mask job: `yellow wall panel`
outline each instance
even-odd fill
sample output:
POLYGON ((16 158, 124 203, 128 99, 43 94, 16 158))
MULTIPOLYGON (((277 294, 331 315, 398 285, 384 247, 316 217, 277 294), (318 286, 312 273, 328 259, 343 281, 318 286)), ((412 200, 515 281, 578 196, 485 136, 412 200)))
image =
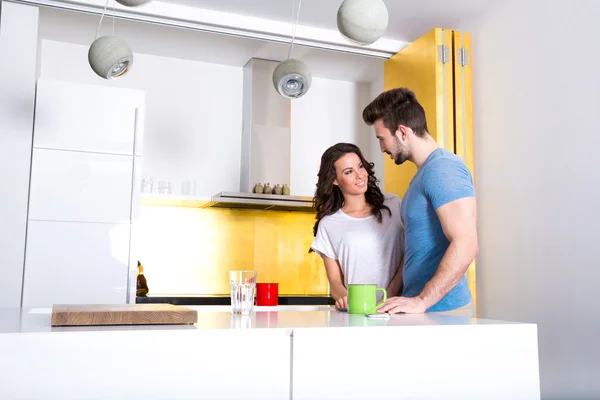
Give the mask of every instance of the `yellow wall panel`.
POLYGON ((253 269, 258 271, 258 282, 279 282, 281 295, 327 295, 329 291, 328 282, 321 259, 314 253, 307 254, 313 239, 312 228, 314 221, 314 213, 237 210, 211 208, 203 209, 193 208, 142 206, 137 231, 134 240, 149 283, 150 294, 180 294, 229 295, 228 271, 234 269, 253 269))
MULTIPOLYGON (((462 158, 469 169, 474 179, 474 157, 472 115, 472 97, 471 74, 471 42, 469 34, 455 31, 453 35, 454 88, 455 104, 455 154, 462 158)), ((468 282, 475 304, 476 302, 476 261, 474 260, 469 267, 467 272, 468 282)))
MULTIPOLYGON (((402 87, 406 87, 412 90, 425 110, 429 132, 437 141, 439 145, 454 152, 454 142, 453 81, 451 57, 452 41, 452 32, 445 29, 435 28, 407 46, 384 63, 384 90, 402 87), (446 46, 449 63, 444 63, 439 60, 439 46, 446 46)), ((386 156, 384 164, 384 185, 385 191, 397 194, 402 198, 416 170, 414 164, 407 162, 398 167, 390 158, 386 156)))

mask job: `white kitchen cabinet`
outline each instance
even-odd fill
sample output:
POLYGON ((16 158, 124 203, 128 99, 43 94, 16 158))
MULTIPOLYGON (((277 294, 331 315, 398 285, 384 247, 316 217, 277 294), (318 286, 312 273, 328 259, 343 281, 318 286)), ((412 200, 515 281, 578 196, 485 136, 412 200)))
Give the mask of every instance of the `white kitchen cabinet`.
POLYGON ((134 222, 139 217, 139 213, 141 201, 141 197, 143 177, 143 157, 139 156, 135 156, 133 160, 134 161, 133 168, 133 184, 132 188, 131 211, 131 218, 134 222))
POLYGON ((23 307, 50 307, 54 304, 102 303, 115 304, 123 304, 127 300, 130 224, 119 224, 72 222, 34 221, 30 220, 28 226, 23 299, 23 307))
POLYGON ((139 123, 143 123, 144 91, 117 88, 63 81, 39 79, 37 85, 36 107, 34 137, 34 147, 39 148, 72 150, 118 154, 135 154, 142 155, 143 128, 139 123))
POLYGON ((131 216, 131 201, 133 178, 132 156, 114 155, 58 150, 33 149, 29 220, 36 220, 98 222, 129 223, 131 216))
POLYGON ((291 397, 295 400, 322 399, 474 399, 540 399, 539 380, 537 330, 536 325, 431 314, 394 315, 388 320, 368 319, 361 315, 345 314, 350 328, 320 329, 295 329, 293 335, 293 384, 291 397), (333 368, 331 360, 335 361, 340 368, 333 368))
POLYGON ((60 303, 135 303, 135 275, 137 267, 137 258, 130 245, 140 200, 144 103, 144 92, 132 90, 58 81, 39 80, 37 87, 29 205, 28 230, 26 245, 23 293, 23 306, 50 306, 60 303))
POLYGON ((154 400, 165 399, 188 400, 290 400, 290 331, 283 329, 197 329, 194 325, 79 327, 40 329, 40 320, 50 321, 50 314, 24 312, 21 319, 12 317, 6 310, 0 310, 0 374, 3 379, 0 389, 0 399, 111 399, 154 400), (18 331, 8 324, 22 321, 22 334, 4 333, 18 331), (34 334, 27 330, 37 328, 34 334))

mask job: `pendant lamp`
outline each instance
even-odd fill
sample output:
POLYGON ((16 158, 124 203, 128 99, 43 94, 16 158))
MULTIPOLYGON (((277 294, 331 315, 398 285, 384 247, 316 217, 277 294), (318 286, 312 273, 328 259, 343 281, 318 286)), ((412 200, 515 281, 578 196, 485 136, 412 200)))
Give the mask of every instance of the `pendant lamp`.
POLYGON ((99 76, 105 79, 115 79, 123 76, 128 73, 133 61, 133 54, 131 48, 121 39, 115 36, 102 36, 94 41, 90 47, 88 53, 88 61, 93 71, 99 76))
POLYGON ((301 4, 301 0, 299 0, 298 9, 294 25, 293 32, 287 59, 280 62, 275 69, 272 76, 273 84, 275 88, 282 97, 293 99, 298 98, 306 94, 310 87, 312 82, 312 78, 310 70, 306 64, 299 60, 290 57, 295 37, 296 27, 298 22, 301 4))
POLYGON ((283 97, 290 98, 298 98, 305 94, 311 86, 312 78, 310 70, 306 64, 299 60, 291 58, 288 58, 277 65, 273 74, 273 83, 276 89, 283 97))
POLYGON ((127 74, 131 68, 133 61, 133 54, 131 49, 127 43, 121 38, 114 36, 114 6, 113 9, 113 24, 112 35, 98 37, 99 30, 107 7, 110 0, 107 0, 97 28, 95 39, 88 51, 88 61, 90 66, 95 73, 102 78, 109 80, 119 78, 127 74))
POLYGON ((152 1, 153 0, 115 0, 119 3, 124 6, 131 7, 136 7, 144 5, 152 1))
POLYGON ((338 9, 337 18, 337 26, 339 31, 345 39, 354 44, 358 44, 362 46, 371 44, 378 40, 385 32, 387 28, 389 18, 387 9, 383 0, 344 0, 338 9))

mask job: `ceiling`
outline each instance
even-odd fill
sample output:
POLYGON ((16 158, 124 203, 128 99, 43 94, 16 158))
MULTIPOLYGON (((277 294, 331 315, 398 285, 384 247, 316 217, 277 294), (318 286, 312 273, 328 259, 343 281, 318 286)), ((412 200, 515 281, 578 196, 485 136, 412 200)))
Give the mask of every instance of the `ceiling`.
MULTIPOLYGON (((287 57, 289 48, 287 44, 172 27, 149 23, 117 19, 115 23, 115 34, 125 39, 135 53, 139 53, 242 67, 252 58, 259 58, 280 61, 287 57)), ((291 57, 302 59, 310 67, 313 77, 360 82, 370 82, 382 75, 384 59, 367 56, 299 46, 294 45, 291 57)), ((78 12, 60 10, 52 8, 40 8, 39 38, 88 46, 93 42, 99 19, 97 16, 78 12)), ((103 20, 99 36, 109 33, 112 26, 112 20, 109 16, 103 20)))
MULTIPOLYGON (((474 17, 480 15, 496 4, 504 0, 383 0, 388 8, 389 22, 384 38, 392 39, 407 42, 411 42, 434 27, 457 29, 461 20, 474 17)), ((286 22, 293 22, 293 7, 297 9, 299 0, 159 0, 164 2, 218 11, 286 22)), ((336 20, 337 10, 343 0, 302 0, 298 24, 332 30, 337 30, 336 20)))
MULTIPOLYGON (((280 61, 287 58, 289 45, 245 37, 227 35, 131 20, 116 19, 116 35, 125 38, 134 52, 169 57, 242 67, 253 57, 280 61)), ((383 38, 406 43, 414 40, 434 27, 459 28, 463 19, 476 17, 502 0, 385 0, 390 18, 388 28, 383 38)), ((384 59, 345 52, 295 45, 291 56, 300 59, 308 64, 314 77, 361 82, 370 82, 382 75, 384 59)), ((286 23, 293 22, 293 7, 297 9, 299 0, 158 0, 157 3, 168 3, 286 23)), ((40 13, 39 37, 47 39, 89 46, 93 40, 99 17, 93 14, 42 7, 40 13)), ((300 25, 324 29, 337 32, 336 19, 337 9, 343 0, 302 0, 299 21, 300 25)), ((101 34, 107 33, 112 19, 108 16, 103 22, 101 34)))

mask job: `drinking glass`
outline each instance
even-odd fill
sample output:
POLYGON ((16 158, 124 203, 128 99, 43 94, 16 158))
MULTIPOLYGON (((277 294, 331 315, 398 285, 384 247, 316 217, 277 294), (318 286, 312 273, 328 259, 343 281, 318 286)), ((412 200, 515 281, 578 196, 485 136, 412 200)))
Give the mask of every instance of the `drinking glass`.
POLYGON ((142 192, 145 193, 152 193, 153 191, 154 179, 150 176, 146 177, 145 177, 142 182, 142 192))
POLYGON ((184 195, 188 195, 195 196, 196 194, 196 181, 194 180, 187 180, 182 182, 181 194, 184 195))
POLYGON ((252 312, 254 303, 254 294, 256 283, 257 272, 253 270, 233 270, 229 272, 230 281, 231 299, 232 314, 240 314, 247 315, 252 312))
POLYGON ((171 194, 171 182, 169 181, 159 181, 158 184, 158 193, 161 194, 171 194))

